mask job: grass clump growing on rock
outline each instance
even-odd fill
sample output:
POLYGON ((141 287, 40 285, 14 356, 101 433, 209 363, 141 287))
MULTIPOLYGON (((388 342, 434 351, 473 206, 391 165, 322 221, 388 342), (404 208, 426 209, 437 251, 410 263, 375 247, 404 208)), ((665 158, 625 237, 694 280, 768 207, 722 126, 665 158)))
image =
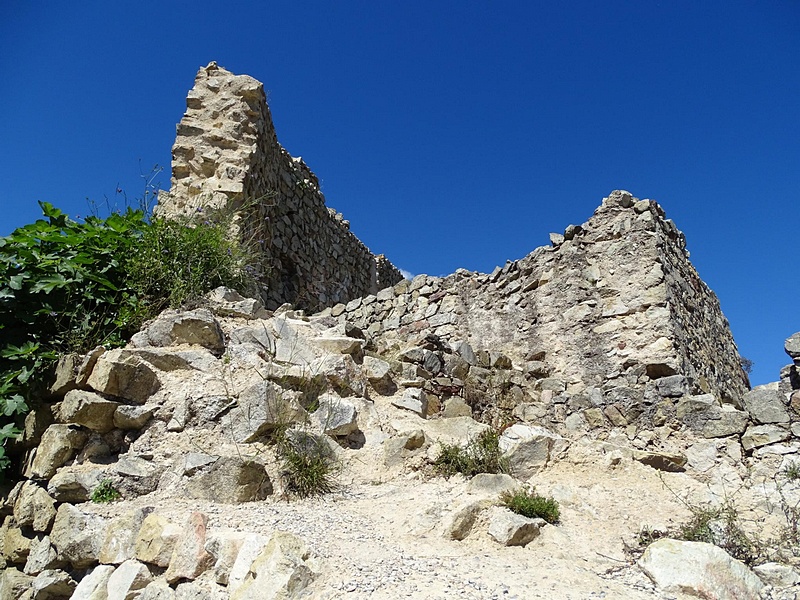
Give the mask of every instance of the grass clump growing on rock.
POLYGON ((679 528, 678 537, 686 541, 704 542, 716 545, 735 558, 747 564, 752 564, 759 556, 759 542, 744 531, 737 510, 729 500, 719 506, 688 506, 693 515, 690 520, 679 528))
POLYGON ((462 447, 457 444, 444 444, 434 462, 434 467, 438 472, 447 477, 460 473, 468 477, 481 473, 509 473, 508 461, 502 456, 502 452, 499 446, 500 433, 492 429, 487 429, 462 447))
POLYGON ((276 441, 276 453, 281 465, 281 477, 286 494, 295 497, 304 498, 322 495, 336 491, 339 487, 336 477, 340 469, 339 463, 332 449, 324 437, 298 430, 288 429, 278 435, 276 441))
POLYGON ((529 518, 541 518, 552 525, 560 521, 560 507, 555 499, 536 494, 535 491, 519 490, 515 491, 507 491, 501 494, 501 503, 513 512, 529 518))

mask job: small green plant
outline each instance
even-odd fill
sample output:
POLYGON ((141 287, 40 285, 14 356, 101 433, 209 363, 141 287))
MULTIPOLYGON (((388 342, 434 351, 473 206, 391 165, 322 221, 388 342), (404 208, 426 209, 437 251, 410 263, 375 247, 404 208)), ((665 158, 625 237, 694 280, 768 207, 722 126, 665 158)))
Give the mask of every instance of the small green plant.
POLYGON ((434 469, 446 477, 461 473, 469 478, 479 473, 508 473, 509 469, 508 461, 503 457, 499 445, 500 434, 495 429, 487 429, 475 438, 471 440, 463 447, 456 444, 444 444, 434 462, 434 469))
POLYGON ((684 540, 711 543, 723 549, 732 556, 747 564, 752 564, 759 555, 759 541, 745 532, 737 510, 731 501, 727 501, 717 506, 704 505, 700 506, 687 505, 692 514, 691 519, 679 528, 678 537, 684 540))
POLYGON ((110 479, 103 479, 93 491, 91 497, 92 502, 97 503, 107 503, 115 501, 121 498, 121 494, 113 485, 110 479))
POLYGON ((785 466, 781 473, 787 480, 791 481, 795 481, 800 479, 800 463, 796 462, 791 462, 785 466))
POLYGON ((304 498, 322 495, 336 491, 339 487, 336 479, 339 469, 339 463, 324 437, 298 430, 287 429, 277 436, 276 452, 281 464, 281 478, 287 495, 304 498))
POLYGON ((502 494, 500 499, 503 505, 510 509, 513 512, 529 518, 541 518, 551 524, 558 523, 560 518, 560 509, 557 501, 550 497, 546 497, 536 494, 534 489, 530 491, 524 490, 518 490, 514 491, 507 491, 502 494))

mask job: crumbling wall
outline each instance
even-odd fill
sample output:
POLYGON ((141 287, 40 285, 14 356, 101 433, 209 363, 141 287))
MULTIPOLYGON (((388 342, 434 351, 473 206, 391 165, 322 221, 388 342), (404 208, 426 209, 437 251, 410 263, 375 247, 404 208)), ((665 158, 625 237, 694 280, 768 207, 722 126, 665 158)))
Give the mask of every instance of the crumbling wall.
POLYGON ((461 270, 444 279, 422 275, 409 282, 401 282, 392 288, 332 308, 329 314, 354 323, 376 338, 404 338, 434 334, 446 342, 465 340, 475 349, 492 349, 505 353, 519 365, 543 360, 547 374, 562 381, 565 392, 576 394, 596 389, 595 396, 603 407, 616 403, 620 413, 640 412, 657 401, 651 383, 672 375, 686 376, 687 393, 713 393, 720 401, 737 404, 749 388, 729 326, 712 291, 701 281, 686 252, 685 239, 656 202, 636 199, 626 192, 612 192, 584 225, 568 227, 563 234, 551 234, 551 246, 538 248, 521 260, 510 262, 487 275, 461 270))
POLYGON ((278 143, 262 84, 248 75, 237 76, 212 63, 198 71, 194 86, 187 96, 187 111, 178 126, 173 152, 171 190, 160 197, 157 214, 164 216, 193 215, 221 211, 235 214, 236 233, 259 248, 263 261, 261 282, 263 299, 269 309, 287 301, 301 308, 314 310, 376 292, 403 279, 398 270, 383 256, 376 257, 349 229, 349 223, 337 212, 327 207, 317 179, 302 159, 292 157, 278 143))

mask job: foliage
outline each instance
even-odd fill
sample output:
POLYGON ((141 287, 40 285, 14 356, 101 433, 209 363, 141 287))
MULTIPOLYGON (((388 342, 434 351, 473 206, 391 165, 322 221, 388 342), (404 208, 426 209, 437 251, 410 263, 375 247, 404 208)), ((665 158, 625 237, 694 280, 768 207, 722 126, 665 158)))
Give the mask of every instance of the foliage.
POLYGON ((759 555, 759 541, 746 533, 743 528, 737 510, 731 501, 727 501, 717 506, 704 505, 700 506, 688 506, 692 514, 691 519, 679 528, 679 538, 684 540, 711 543, 723 549, 732 556, 750 565, 759 555))
POLYGON ((507 460, 503 456, 498 444, 500 435, 495 429, 487 429, 475 438, 469 441, 465 447, 454 444, 444 444, 434 462, 434 468, 443 475, 448 477, 457 473, 470 477, 480 473, 507 473, 509 469, 507 460))
POLYGON ((781 473, 787 480, 791 481, 795 481, 800 479, 800 463, 796 462, 791 462, 785 466, 781 473))
POLYGON ((748 358, 744 357, 740 357, 740 363, 743 370, 747 375, 751 375, 754 365, 754 361, 748 358))
POLYGON ((560 518, 560 509, 558 503, 555 499, 536 494, 534 490, 530 491, 524 490, 517 490, 513 492, 509 491, 504 492, 501 496, 501 502, 513 512, 529 518, 541 518, 551 524, 557 523, 560 518))
POLYGON ((93 491, 91 497, 91 501, 95 503, 107 503, 115 501, 121 498, 121 494, 114 486, 110 479, 103 479, 93 491))
POLYGON ((248 277, 247 254, 240 245, 228 238, 228 222, 208 218, 203 222, 149 220, 144 211, 128 209, 103 218, 89 216, 82 222, 75 221, 49 203, 40 203, 44 218, 16 230, 0 240, 0 422, 0 473, 9 466, 5 442, 18 436, 22 419, 45 386, 48 372, 61 352, 85 352, 99 345, 116 346, 123 344, 144 322, 168 306, 175 307, 197 299, 215 287, 225 285, 243 290, 248 277))
POLYGON ((336 476, 339 470, 339 464, 332 450, 327 444, 327 440, 323 437, 297 430, 287 429, 277 436, 276 451, 281 463, 281 476, 286 493, 301 498, 323 495, 338 490, 336 476))

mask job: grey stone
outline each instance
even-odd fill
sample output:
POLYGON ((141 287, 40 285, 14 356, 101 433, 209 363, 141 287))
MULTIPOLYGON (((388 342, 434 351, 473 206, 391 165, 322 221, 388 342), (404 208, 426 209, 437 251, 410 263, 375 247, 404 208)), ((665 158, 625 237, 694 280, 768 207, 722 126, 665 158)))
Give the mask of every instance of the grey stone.
POLYGON ((221 457, 208 467, 192 477, 186 484, 186 489, 190 497, 222 503, 236 503, 257 501, 266 499, 273 491, 272 483, 263 464, 255 460, 236 457, 221 457))
POLYGON ((428 406, 428 398, 427 394, 424 390, 417 388, 409 388, 403 391, 402 396, 392 398, 392 404, 397 407, 405 409, 413 412, 424 418, 427 414, 428 406))
POLYGON ((745 451, 753 450, 755 448, 766 445, 784 441, 791 437, 791 433, 787 428, 776 425, 761 425, 757 426, 752 426, 747 429, 742 436, 741 443, 745 451))
POLYGON ((75 581, 64 571, 54 569, 51 569, 40 572, 31 583, 32 595, 33 600, 65 600, 71 597, 77 585, 75 581))
POLYGON ((238 443, 252 442, 268 431, 278 426, 293 423, 304 416, 305 412, 293 396, 284 393, 281 387, 270 381, 261 381, 243 390, 239 395, 236 406, 224 415, 221 421, 223 429, 238 443))
POLYGON ((364 356, 362 367, 366 377, 371 383, 380 382, 389 375, 391 367, 390 367, 389 363, 379 358, 368 356, 364 356))
POLYGON ((471 531, 480 513, 492 505, 491 501, 486 499, 469 501, 455 508, 445 521, 443 528, 443 534, 446 538, 460 541, 465 539, 471 531))
POLYGON ((116 409, 113 416, 113 423, 114 427, 125 430, 139 430, 153 417, 153 408, 145 406, 120 405, 116 409))
POLYGON ((97 361, 88 380, 88 385, 98 392, 127 400, 136 404, 144 404, 160 387, 160 382, 157 375, 150 366, 137 356, 131 354, 122 359, 123 350, 115 350, 104 353, 97 361))
POLYGON ((749 421, 749 414, 744 411, 735 410, 727 404, 720 407, 713 407, 705 411, 692 413, 684 417, 683 421, 700 435, 707 438, 724 437, 743 433, 749 421))
POLYGON ((768 386, 759 386, 744 395, 744 404, 754 421, 759 424, 789 423, 790 417, 784 403, 784 397, 782 393, 778 391, 776 387, 767 385, 768 386))
POLYGON ((176 546, 183 532, 181 527, 168 521, 165 517, 155 514, 150 514, 144 520, 137 534, 134 544, 135 557, 140 561, 158 566, 163 568, 168 566, 176 546))
POLYGON ((166 580, 172 584, 184 579, 192 580, 196 578, 213 565, 213 556, 205 550, 208 517, 204 513, 194 512, 188 518, 181 534, 175 545, 165 576, 166 580))
POLYGON ((689 391, 689 383, 686 377, 682 375, 674 375, 660 378, 655 381, 656 388, 660 396, 663 397, 677 398, 686 395, 689 391))
POLYGON ((20 490, 14 506, 14 517, 19 527, 30 527, 37 532, 45 532, 49 531, 56 514, 54 499, 41 487, 32 481, 26 481, 20 490))
POLYGON ((9 567, 2 570, 0 574, 0 600, 17 600, 21 599, 26 591, 30 590, 31 584, 34 578, 21 572, 14 567, 9 567))
POLYGON ((150 344, 157 347, 174 346, 185 344, 202 346, 214 352, 221 353, 225 348, 224 336, 218 322, 208 309, 198 309, 193 311, 179 312, 168 310, 158 316, 144 331, 150 344))
POLYGON ((74 591, 71 600, 107 600, 108 596, 107 589, 108 580, 116 567, 107 565, 98 565, 88 572, 80 581, 74 591))
POLYGON ((92 566, 98 562, 102 542, 104 538, 105 522, 101 517, 83 512, 70 504, 61 504, 59 508, 50 534, 51 540, 57 551, 60 558, 71 563, 74 568, 81 569, 92 566))
POLYGON ((108 591, 107 600, 135 600, 139 596, 138 592, 143 589, 153 580, 153 576, 145 564, 131 559, 124 562, 109 576, 107 583, 107 589, 108 591))
POLYGON ((75 467, 61 468, 50 480, 47 489, 48 493, 58 502, 78 503, 88 501, 93 491, 105 475, 102 469, 86 469, 75 467))
POLYGON ((800 332, 794 334, 785 340, 784 348, 787 354, 791 357, 793 361, 800 359, 800 332))
POLYGON ((97 432, 104 433, 114 428, 113 417, 114 413, 120 403, 107 400, 95 393, 76 389, 68 392, 56 410, 56 417, 63 423, 72 423, 80 425, 97 432))
POLYGON ((100 550, 99 561, 104 564, 121 564, 136 557, 135 545, 139 531, 146 517, 154 510, 151 506, 123 514, 112 519, 108 522, 103 542, 100 550))
POLYGON ((138 599, 139 600, 175 600, 176 594, 175 590, 172 589, 167 582, 162 579, 156 579, 145 587, 138 599))
POLYGON ((165 465, 160 465, 141 457, 125 455, 120 457, 114 468, 118 476, 119 481, 118 486, 119 490, 125 496, 135 496, 149 494, 157 488, 160 476, 165 469, 165 465))
POLYGON ((248 572, 241 584, 231 595, 231 600, 281 600, 299 597, 318 575, 320 568, 306 544, 298 537, 290 533, 274 532, 266 544, 250 565, 248 572))
POLYGON ((261 301, 251 298, 245 298, 235 290, 222 286, 213 290, 207 296, 210 306, 214 313, 224 316, 229 316, 249 319, 262 318, 267 317, 269 313, 265 310, 261 301))
POLYGON ((49 536, 41 535, 35 538, 31 541, 29 553, 25 564, 24 571, 26 574, 35 576, 43 571, 53 569, 59 569, 65 566, 65 562, 58 557, 56 550, 53 546, 49 536))
POLYGON ((800 584, 800 573, 793 567, 773 562, 768 562, 753 567, 753 570, 760 579, 765 583, 779 589, 786 588, 800 584))
POLYGON ((557 435, 542 427, 519 424, 515 424, 504 431, 499 440, 499 446, 508 460, 512 474, 521 479, 527 479, 547 466, 553 458, 564 451, 569 444, 568 440, 557 435))
POLYGON ((679 592, 719 600, 735 600, 747 598, 759 598, 764 585, 755 574, 741 562, 733 558, 720 548, 709 543, 681 541, 667 538, 663 538, 650 545, 639 560, 638 565, 661 590, 668 592, 679 592))
POLYGON ((53 396, 62 396, 71 390, 75 389, 79 386, 76 382, 78 371, 84 357, 74 353, 60 355, 55 370, 54 379, 49 388, 49 393, 53 396))
POLYGON ((214 564, 211 569, 213 573, 215 581, 222 585, 228 585, 229 581, 229 575, 240 551, 245 541, 247 534, 244 532, 232 530, 217 530, 209 533, 205 546, 205 550, 213 556, 214 564))
POLYGON ((493 507, 490 512, 488 533, 496 541, 505 546, 525 546, 538 536, 541 528, 547 523, 542 519, 538 518, 533 519, 516 514, 505 508, 493 507))
POLYGON ((320 396, 318 400, 319 407, 311 416, 313 421, 323 433, 335 436, 346 436, 358 430, 356 405, 350 400, 328 393, 320 396))
POLYGON ((30 476, 37 479, 49 479, 55 475, 57 469, 72 459, 88 438, 88 434, 79 427, 74 425, 54 424, 46 430, 38 447, 31 467, 30 476))

